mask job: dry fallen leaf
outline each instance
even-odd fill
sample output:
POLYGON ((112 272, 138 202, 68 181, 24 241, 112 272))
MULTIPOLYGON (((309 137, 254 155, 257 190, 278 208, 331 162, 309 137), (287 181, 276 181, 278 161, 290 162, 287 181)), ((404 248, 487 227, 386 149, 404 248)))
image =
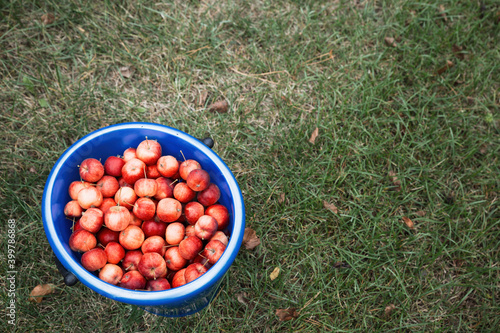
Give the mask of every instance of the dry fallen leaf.
POLYGON ((246 292, 242 292, 237 294, 236 294, 238 302, 243 303, 241 304, 247 305, 248 303, 248 294, 246 292))
POLYGON ((312 144, 314 144, 317 137, 318 137, 319 133, 319 128, 318 130, 317 126, 311 135, 309 141, 312 144))
POLYGON ((29 301, 38 303, 42 302, 43 298, 43 296, 51 294, 55 291, 55 285, 51 284, 44 284, 42 285, 38 285, 32 290, 30 294, 29 301))
POLYGON ((446 64, 442 67, 440 68, 436 71, 439 75, 443 73, 449 69, 453 67, 454 67, 454 63, 452 62, 453 61, 447 60, 446 64))
POLYGON ((51 13, 47 13, 41 16, 41 20, 44 25, 48 25, 53 23, 55 21, 55 17, 54 14, 51 13))
POLYGON ((385 39, 384 40, 386 45, 392 47, 396 47, 397 45, 397 44, 394 38, 390 37, 385 37, 385 39))
POLYGON ((276 279, 279 275, 280 271, 279 267, 275 267, 273 271, 271 272, 270 277, 270 278, 272 281, 276 279))
POLYGON ((242 243, 248 251, 253 249, 260 244, 260 240, 257 236, 255 231, 253 229, 249 228, 245 228, 244 236, 243 239, 242 243))
POLYGON ((455 44, 452 46, 452 50, 455 55, 458 59, 463 60, 464 58, 464 56, 463 47, 455 44))
POLYGON ((416 212, 416 216, 417 215, 421 217, 425 216, 426 214, 426 212, 421 210, 420 210, 416 212))
POLYGON ((336 214, 338 214, 338 208, 332 203, 326 202, 328 201, 323 201, 323 204, 324 208, 325 208, 331 211, 336 214))
POLYGON ((204 106, 207 100, 208 96, 208 92, 207 90, 203 90, 198 97, 198 98, 197 102, 198 106, 204 106))
POLYGON ((385 311, 385 316, 389 316, 394 309, 396 308, 394 304, 388 304, 390 305, 386 306, 385 311))
POLYGON ((36 173, 37 172, 35 168, 34 167, 30 167, 29 171, 32 173, 36 173))
POLYGON ((225 100, 221 100, 214 103, 207 107, 208 111, 213 112, 224 113, 228 112, 229 103, 225 100))
POLYGON ((401 181, 399 180, 398 179, 395 172, 391 170, 390 172, 389 170, 389 174, 388 174, 391 179, 391 180, 395 187, 393 190, 398 191, 402 190, 401 189, 401 181))
POLYGON ((440 17, 446 22, 447 20, 446 9, 443 4, 439 5, 438 9, 440 17))
POLYGON ((120 71, 121 75, 125 78, 129 78, 133 75, 133 71, 130 67, 126 66, 122 67, 121 66, 120 71))
POLYGON ((407 217, 402 217, 402 218, 404 222, 410 229, 414 229, 414 224, 412 220, 407 217))
POLYGON ((278 317, 280 321, 286 321, 294 319, 298 317, 299 315, 295 308, 289 308, 287 309, 277 309, 276 312, 276 316, 278 317))
POLYGON ((278 201, 279 203, 283 203, 285 200, 285 194, 283 193, 281 193, 279 198, 278 201))

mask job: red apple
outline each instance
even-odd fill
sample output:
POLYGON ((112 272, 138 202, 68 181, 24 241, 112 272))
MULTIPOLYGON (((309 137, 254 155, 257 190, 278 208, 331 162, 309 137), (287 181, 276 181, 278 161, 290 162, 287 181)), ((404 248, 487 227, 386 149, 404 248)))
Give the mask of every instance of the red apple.
POLYGON ((172 198, 164 198, 158 202, 157 209, 157 215, 160 220, 164 222, 173 222, 177 220, 181 216, 182 212, 182 207, 181 203, 177 200, 172 198))
POLYGON ((184 239, 185 235, 185 228, 183 224, 178 222, 174 222, 169 224, 166 229, 165 235, 165 239, 168 244, 172 245, 176 245, 178 244, 184 239))
POLYGON ((137 180, 145 177, 145 173, 146 165, 142 160, 135 158, 134 158, 125 163, 123 167, 122 168, 122 177, 125 182, 129 184, 134 184, 137 180))
POLYGON ((125 163, 135 158, 137 158, 136 153, 136 148, 130 147, 125 150, 123 154, 123 159, 125 163))
POLYGON ((94 248, 82 254, 81 260, 82 266, 86 269, 91 272, 98 270, 105 266, 107 262, 107 258, 106 254, 104 250, 100 248, 94 248))
POLYGON ((97 233, 101 228, 103 224, 103 215, 104 215, 100 209, 96 208, 88 208, 82 215, 82 216, 80 220, 80 224, 82 228, 92 233, 97 233))
POLYGON ((122 158, 115 156, 111 156, 106 159, 106 160, 104 164, 105 174, 116 177, 121 177, 121 172, 122 168, 125 163, 125 162, 122 158))
POLYGON ((117 242, 109 242, 106 246, 104 250, 107 256, 107 261, 112 264, 118 264, 125 256, 125 249, 117 242))
POLYGON ((211 240, 209 241, 216 240, 217 240, 224 244, 226 246, 227 246, 229 241, 228 238, 225 233, 221 231, 217 231, 213 237, 209 239, 211 240))
POLYGON ((78 194, 81 189, 86 188, 92 186, 92 184, 88 182, 82 181, 74 181, 69 185, 69 189, 68 187, 70 197, 74 200, 77 200, 78 198, 78 194))
POLYGON ((155 180, 157 184, 157 190, 155 195, 155 199, 159 200, 170 197, 173 197, 173 191, 172 180, 168 178, 160 177, 155 180))
POLYGON ((171 285, 170 284, 166 278, 159 278, 155 280, 148 280, 146 284, 146 290, 151 291, 159 291, 171 289, 171 285))
POLYGON ((191 260, 195 258, 198 253, 203 250, 203 244, 201 240, 197 237, 195 236, 190 236, 182 240, 179 244, 179 252, 183 258, 187 260, 191 260))
POLYGON ((143 178, 137 180, 134 184, 134 190, 137 196, 140 197, 153 197, 157 194, 158 185, 155 179, 143 178))
POLYGON ((107 175, 105 175, 97 182, 96 186, 98 190, 100 190, 104 198, 113 197, 116 193, 120 187, 118 181, 115 177, 107 175))
POLYGON ((138 250, 133 250, 131 251, 126 251, 125 256, 122 263, 122 266, 125 271, 128 271, 137 270, 137 269, 139 262, 143 255, 142 251, 138 250))
POLYGON ((96 208, 98 208, 104 213, 111 207, 115 206, 117 205, 114 199, 112 198, 103 198, 103 201, 99 207, 96 208))
POLYGON ((123 276, 123 272, 122 268, 117 265, 108 263, 102 268, 101 269, 99 273, 99 278, 104 281, 113 285, 117 285, 119 283, 123 276))
POLYGON ((195 226, 193 225, 189 225, 185 227, 185 236, 187 237, 191 236, 195 236, 195 226))
POLYGON ((196 223, 201 216, 205 215, 204 208, 204 206, 198 202, 194 201, 187 203, 185 207, 184 208, 184 214, 187 222, 192 225, 196 224, 196 223))
POLYGON ((209 206, 205 211, 205 214, 213 217, 217 220, 218 226, 218 230, 223 230, 228 227, 229 223, 229 213, 227 209, 224 205, 218 204, 217 204, 209 206))
POLYGON ((150 220, 154 218, 156 210, 156 206, 155 204, 151 199, 143 197, 144 198, 139 198, 135 203, 133 208, 133 212, 135 216, 141 220, 150 220))
POLYGON ((141 290, 145 289, 146 284, 146 280, 143 275, 139 272, 134 270, 135 271, 129 271, 124 274, 120 281, 119 286, 120 287, 133 290, 141 290))
POLYGON ((92 158, 87 158, 80 164, 79 169, 79 173, 82 180, 93 183, 99 181, 104 174, 104 168, 102 164, 99 160, 92 158))
POLYGON ((98 189, 93 186, 92 186, 85 188, 81 189, 78 193, 78 199, 77 197, 78 202, 83 209, 87 209, 93 207, 97 207, 101 205, 103 200, 103 198, 102 194, 98 189))
POLYGON ((133 214, 130 214, 131 217, 129 225, 133 225, 141 227, 141 226, 143 222, 143 220, 133 214))
POLYGON ((164 277, 166 276, 167 272, 166 262, 161 255, 155 252, 149 252, 144 254, 140 261, 138 266, 138 270, 146 279, 151 280, 164 277))
POLYGON ((101 230, 97 233, 96 238, 97 236, 97 240, 102 246, 106 247, 108 243, 113 242, 118 242, 119 240, 119 233, 118 231, 114 231, 107 228, 101 228, 101 230))
POLYGON ((96 247, 97 243, 96 237, 88 231, 83 229, 79 229, 81 230, 74 231, 71 235, 68 242, 70 247, 73 251, 82 252, 86 252, 96 247))
POLYGON ((217 240, 212 240, 207 243, 207 244, 202 254, 202 255, 208 259, 210 264, 214 265, 220 258, 224 252, 226 248, 226 247, 221 241, 217 240))
POLYGON ((137 199, 137 195, 135 193, 134 189, 130 187, 121 187, 116 193, 114 197, 115 202, 119 205, 122 206, 126 207, 127 209, 132 210, 137 199))
POLYGON ((208 269, 200 263, 193 263, 186 267, 185 276, 186 283, 192 282, 193 281, 205 273, 208 269))
POLYGON ((141 251, 144 253, 155 252, 161 255, 162 256, 165 254, 166 250, 166 243, 164 239, 160 236, 152 236, 147 238, 146 238, 141 246, 141 251))
POLYGON ((156 165, 148 165, 146 168, 146 177, 151 179, 155 179, 159 177, 161 177, 161 175, 158 170, 156 165))
POLYGON ((207 171, 206 171, 202 169, 195 169, 189 173, 186 179, 186 182, 189 187, 194 191, 199 192, 207 188, 210 183, 210 177, 207 171))
POLYGON ((65 205, 64 210, 64 214, 69 217, 80 217, 82 214, 83 209, 81 207, 77 200, 71 200, 65 205))
POLYGON ((104 214, 104 223, 106 227, 113 231, 121 231, 125 229, 130 223, 131 215, 127 208, 120 206, 113 206, 108 209, 104 214))
POLYGON ((131 225, 133 226, 129 226, 120 232, 119 239, 119 243, 127 250, 135 250, 140 248, 145 239, 144 234, 141 228, 137 226, 131 225))
POLYGON ((186 183, 177 183, 174 188, 173 193, 174 198, 181 202, 182 203, 187 203, 193 200, 196 196, 196 192, 191 189, 186 183))
POLYGON ((120 177, 117 179, 119 184, 120 188, 123 187, 129 187, 133 188, 133 185, 130 184, 126 182, 123 178, 124 177, 120 177))
POLYGON ((164 237, 165 236, 165 232, 167 228, 167 223, 163 222, 158 222, 153 220, 143 221, 141 228, 143 231, 145 235, 145 237, 158 236, 164 237))
POLYGON ((210 265, 208 258, 207 258, 200 254, 199 254, 189 263, 200 263, 208 269, 210 269, 212 265, 211 263, 210 265))
POLYGON ((180 270, 186 266, 188 262, 189 261, 185 259, 180 255, 178 247, 171 247, 166 250, 166 251, 164 256, 168 270, 176 271, 180 270))
POLYGON ((186 180, 190 172, 196 169, 201 169, 201 165, 196 161, 192 159, 188 159, 183 162, 179 165, 179 174, 182 179, 186 180))
POLYGON ((159 173, 164 177, 171 178, 177 174, 179 169, 179 164, 176 158, 170 155, 166 155, 168 156, 162 156, 158 159, 157 164, 157 168, 159 173))
POLYGON ((186 268, 179 270, 174 276, 172 279, 172 288, 176 288, 186 284, 185 276, 185 272, 186 268))
POLYGON ((208 215, 202 215, 198 220, 195 225, 195 235, 202 240, 210 239, 216 233, 217 229, 217 221, 212 217, 208 215))
POLYGON ((140 143, 136 149, 136 154, 137 158, 143 161, 147 165, 151 165, 156 164, 158 160, 161 156, 162 150, 161 146, 156 140, 150 140, 146 139, 140 143))
POLYGON ((72 226, 72 231, 75 232, 75 231, 83 229, 80 224, 79 218, 78 220, 74 221, 73 228, 72 226))
POLYGON ((206 207, 213 205, 219 200, 220 196, 220 191, 218 187, 218 186, 213 183, 211 183, 206 189, 198 193, 197 199, 199 203, 200 203, 206 207))

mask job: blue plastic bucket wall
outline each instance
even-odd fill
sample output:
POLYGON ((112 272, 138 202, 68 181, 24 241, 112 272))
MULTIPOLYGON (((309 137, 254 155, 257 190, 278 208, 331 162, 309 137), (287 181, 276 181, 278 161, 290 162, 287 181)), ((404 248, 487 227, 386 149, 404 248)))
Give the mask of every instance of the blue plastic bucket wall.
POLYGON ((208 305, 213 298, 224 275, 229 269, 239 250, 243 238, 245 226, 245 209, 240 189, 232 173, 219 156, 197 139, 183 132, 167 126, 149 123, 124 123, 103 128, 87 135, 76 142, 64 152, 53 167, 45 185, 42 204, 42 215, 45 232, 51 247, 57 257, 66 269, 71 272, 85 285, 101 295, 120 302, 136 305, 154 314, 170 317, 179 317, 196 313, 208 305), (196 159, 210 175, 211 181, 220 187, 221 195, 219 202, 227 207, 230 214, 230 239, 225 251, 217 263, 203 275, 194 281, 183 286, 164 291, 135 291, 114 286, 99 279, 96 273, 88 272, 80 263, 81 254, 71 250, 68 244, 71 233, 72 221, 66 218, 63 211, 65 204, 71 200, 68 190, 71 181, 80 180, 78 165, 86 158, 93 157, 104 162, 107 157, 114 155, 121 155, 125 149, 136 146, 146 138, 158 141, 162 146, 162 155, 171 155, 180 160, 187 159, 196 159))

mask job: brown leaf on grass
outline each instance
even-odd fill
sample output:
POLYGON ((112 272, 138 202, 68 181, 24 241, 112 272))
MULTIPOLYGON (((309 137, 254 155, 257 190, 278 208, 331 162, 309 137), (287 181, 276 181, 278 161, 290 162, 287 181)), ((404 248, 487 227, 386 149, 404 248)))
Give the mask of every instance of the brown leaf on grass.
POLYGON ((223 113, 227 113, 228 111, 229 105, 227 101, 225 100, 221 100, 213 103, 209 106, 207 107, 208 111, 212 112, 223 113))
POLYGON ((323 201, 323 204, 324 208, 325 208, 331 211, 336 214, 338 214, 338 208, 332 203, 326 202, 328 201, 323 201))
POLYGON ((315 144, 315 141, 319 134, 319 129, 316 127, 314 131, 312 133, 309 139, 309 141, 311 144, 315 144))
POLYGON ((402 217, 402 218, 404 222, 410 229, 414 229, 414 224, 412 220, 410 218, 406 217, 402 217))
POLYGON ((260 240, 257 236, 255 231, 253 229, 249 228, 245 228, 244 236, 243 238, 242 245, 244 245, 247 250, 252 250, 257 246, 260 244, 260 240))
POLYGON ((285 193, 281 193, 279 198, 278 201, 279 203, 283 203, 285 201, 286 197, 285 198, 285 193))
POLYGON ((123 77, 126 78, 130 78, 133 74, 133 70, 128 66, 124 66, 120 68, 120 72, 123 77))
POLYGON ((447 60, 446 64, 442 67, 437 70, 436 72, 439 76, 440 75, 448 70, 453 67, 454 67, 454 63, 452 61, 448 60, 447 60))
POLYGON ((32 173, 37 173, 37 171, 34 167, 30 167, 29 171, 32 173))
POLYGON ((395 172, 391 170, 388 174, 392 182, 395 187, 392 189, 395 191, 400 191, 401 189, 401 181, 399 180, 398 179, 395 172))
POLYGON ((385 311, 385 315, 386 317, 390 316, 390 315, 393 311, 396 308, 394 304, 388 304, 390 305, 386 306, 385 311))
POLYGON ((53 23, 55 21, 55 17, 54 14, 51 13, 47 13, 41 16, 41 20, 44 25, 48 25, 53 23))
POLYGON ((280 321, 288 321, 297 318, 299 315, 295 308, 289 308, 287 309, 277 309, 276 311, 276 315, 280 321))
POLYGON ((51 294, 55 291, 55 285, 51 284, 45 284, 41 285, 38 285, 32 290, 30 294, 29 301, 38 303, 42 302, 44 296, 51 294))
POLYGON ((248 303, 248 294, 246 292, 242 292, 237 294, 236 294, 238 302, 243 303, 241 304, 247 305, 248 303))
POLYGON ((271 272, 270 277, 271 281, 275 280, 279 275, 280 271, 280 268, 279 267, 275 267, 273 271, 271 272))
POLYGON ((439 5, 438 9, 439 15, 443 20, 444 22, 448 22, 447 21, 446 9, 445 6, 441 4, 442 5, 439 5))
POLYGON ((463 47, 455 44, 452 46, 452 50, 456 57, 461 60, 464 60, 465 54, 464 56, 463 47))
POLYGON ((426 214, 426 212, 421 210, 420 210, 416 212, 416 216, 417 215, 421 217, 425 216, 426 214))
POLYGON ((199 95, 197 101, 197 105, 200 106, 204 106, 207 100, 208 96, 208 92, 207 90, 203 90, 199 95))
POLYGON ((384 40, 386 45, 392 47, 396 47, 397 45, 397 44, 394 38, 390 37, 385 37, 385 39, 384 40))

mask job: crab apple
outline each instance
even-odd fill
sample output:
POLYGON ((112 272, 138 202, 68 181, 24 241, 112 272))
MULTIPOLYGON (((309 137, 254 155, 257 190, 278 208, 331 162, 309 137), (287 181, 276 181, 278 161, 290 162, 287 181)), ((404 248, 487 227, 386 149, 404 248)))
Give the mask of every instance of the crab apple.
POLYGON ((92 186, 90 187, 84 188, 79 191, 77 200, 80 205, 83 209, 87 209, 93 207, 97 207, 101 205, 103 200, 103 197, 101 192, 96 188, 92 186))
POLYGON ((210 239, 216 232, 217 230, 217 221, 212 217, 208 215, 202 215, 198 220, 195 225, 195 235, 202 240, 210 239))
POLYGON ((130 147, 131 148, 127 148, 123 153, 123 159, 125 163, 135 158, 137 158, 136 153, 136 148, 130 147))
POLYGON ((167 273, 167 268, 166 263, 162 256, 155 252, 148 252, 143 255, 138 265, 138 270, 146 279, 150 280, 165 277, 167 273))
POLYGON ((183 161, 179 166, 179 174, 182 179, 186 180, 190 172, 196 169, 201 169, 201 166, 196 160, 190 159, 183 161))
POLYGON ((137 180, 134 184, 134 192, 135 190, 137 196, 140 197, 153 197, 155 196, 157 191, 158 185, 155 179, 143 178, 137 180))
POLYGON ((86 269, 91 272, 98 270, 105 266, 107 262, 107 258, 106 254, 104 250, 100 248, 94 248, 82 254, 81 260, 82 266, 86 269))
POLYGON ((81 189, 86 188, 92 186, 92 184, 88 182, 82 181, 74 181, 69 185, 68 189, 71 199, 76 200, 78 199, 78 194, 81 189))
POLYGON ((221 231, 217 231, 211 239, 210 237, 210 241, 215 240, 217 240, 224 244, 226 246, 227 246, 229 241, 228 238, 225 233, 221 231))
POLYGON ((153 236, 159 236, 164 237, 168 225, 164 222, 158 222, 154 220, 143 221, 141 228, 147 238, 153 236))
POLYGON ((80 220, 79 219, 75 221, 73 227, 72 226, 72 231, 75 232, 78 230, 79 230, 83 229, 80 224, 80 220))
POLYGON ((142 258, 143 254, 141 250, 133 250, 131 251, 126 251, 125 256, 122 263, 122 266, 125 271, 130 271, 137 270, 138 265, 141 258, 142 258))
POLYGON ((187 203, 193 200, 196 196, 196 192, 191 189, 186 183, 177 183, 174 188, 173 193, 174 198, 181 202, 182 203, 187 203))
POLYGON ((202 254, 202 255, 208 259, 210 264, 214 265, 220 258, 224 252, 226 248, 226 247, 221 241, 217 240, 210 240, 206 245, 202 254))
POLYGON ((105 175, 106 174, 115 177, 121 177, 121 172, 122 168, 125 163, 125 162, 122 158, 115 156, 109 156, 106 160, 104 164, 105 175))
POLYGON ((206 189, 198 193, 197 199, 199 203, 200 203, 206 207, 213 205, 219 200, 220 196, 220 191, 217 185, 213 183, 211 183, 206 189))
POLYGON ((119 240, 119 231, 114 231, 110 229, 106 228, 101 228, 97 234, 96 235, 97 240, 101 245, 105 247, 111 242, 118 242, 119 240))
POLYGON ((182 207, 181 203, 177 200, 173 198, 164 198, 158 202, 157 206, 156 213, 159 219, 164 222, 173 222, 177 220, 181 216, 182 212, 182 207))
POLYGON ((192 282, 193 281, 198 278, 205 273, 208 269, 200 263, 193 263, 186 267, 185 276, 186 283, 192 282))
POLYGON ((136 149, 136 154, 137 158, 143 161, 147 165, 151 165, 156 164, 162 153, 162 149, 160 144, 155 140, 148 140, 146 136, 146 139, 139 144, 136 149))
POLYGON ((147 282, 144 276, 139 272, 135 270, 133 271, 129 271, 125 273, 122 277, 120 282, 118 286, 124 288, 134 290, 143 290, 145 287, 147 282))
POLYGON ((187 260, 191 260, 195 258, 198 253, 203 249, 203 244, 202 242, 198 237, 194 236, 189 236, 181 241, 179 244, 179 252, 183 258, 187 260))
POLYGON ((205 210, 203 205, 198 202, 194 201, 187 203, 185 207, 184 208, 184 214, 187 222, 192 225, 196 224, 196 223, 201 216, 205 215, 205 210))
POLYGON ((111 207, 116 206, 117 204, 113 198, 103 198, 103 201, 100 206, 96 207, 98 208, 104 213, 111 207))
POLYGON ((171 178, 177 174, 179 169, 179 163, 176 158, 170 155, 165 155, 167 156, 162 156, 158 159, 157 164, 157 168, 159 173, 164 177, 171 178))
POLYGON ((79 252, 86 252, 96 247, 97 243, 96 237, 90 232, 81 228, 80 230, 74 231, 71 235, 68 243, 71 249, 71 250, 79 252))
POLYGON ((105 247, 104 251, 106 252, 107 258, 108 263, 114 264, 118 264, 125 256, 125 249, 117 242, 109 242, 105 247))
POLYGON ((157 190, 155 195, 155 199, 159 200, 173 196, 173 186, 171 185, 173 181, 169 178, 161 177, 159 177, 155 179, 155 180, 157 184, 157 190))
POLYGON ((123 271, 121 267, 115 264, 107 263, 104 267, 103 266, 99 272, 99 278, 104 281, 113 285, 117 285, 120 281, 123 275, 123 271))
POLYGON ((135 216, 142 220, 149 220, 154 218, 156 210, 156 205, 151 199, 143 197, 145 198, 139 198, 135 203, 133 208, 133 212, 135 216))
POLYGON ((64 214, 69 217, 80 217, 82 214, 83 210, 81 206, 79 204, 77 200, 71 200, 65 205, 64 210, 64 214))
POLYGON ((207 188, 210 183, 210 177, 207 171, 206 171, 202 169, 195 169, 189 173, 186 179, 186 182, 189 187, 194 191, 199 192, 207 188))
POLYGON ((183 224, 178 222, 173 222, 175 223, 171 223, 167 226, 165 234, 165 238, 166 242, 170 245, 176 245, 178 244, 184 239, 185 235, 185 228, 183 224))
POLYGON ((220 231, 226 229, 229 224, 229 213, 227 209, 224 205, 218 204, 217 204, 209 206, 205 211, 205 214, 213 217, 217 220, 218 226, 218 230, 220 231))
POLYGON ((120 188, 123 187, 128 187, 133 188, 133 185, 130 184, 126 182, 123 178, 124 177, 120 177, 118 178, 117 178, 120 188))
POLYGON ((168 270, 177 271, 182 269, 183 268, 187 266, 188 260, 185 259, 180 255, 178 247, 171 247, 166 250, 166 251, 164 256, 168 270))
POLYGON ((135 193, 134 189, 130 187, 121 187, 116 193, 114 197, 115 202, 119 205, 125 207, 129 210, 133 210, 132 209, 137 199, 137 195, 135 193))
POLYGON ((105 175, 97 182, 96 187, 99 191, 100 190, 104 198, 109 197, 113 197, 120 187, 118 181, 115 177, 107 175, 105 175))
POLYGON ((195 236, 195 226, 193 225, 189 225, 185 227, 185 236, 187 237, 191 236, 195 236))
POLYGON ((145 239, 141 246, 141 251, 144 253, 155 252, 161 255, 162 256, 165 254, 166 250, 166 243, 164 239, 160 236, 152 236, 145 239))
POLYGON ((143 161, 137 158, 134 158, 126 162, 122 168, 122 177, 125 182, 132 185, 133 184, 139 179, 144 178, 146 165, 143 161))
POLYGON ((151 179, 155 179, 159 177, 161 177, 161 175, 158 170, 156 165, 147 165, 146 168, 146 177, 151 179))
POLYGON ((155 280, 148 280, 146 284, 146 290, 151 291, 159 291, 171 289, 171 286, 169 282, 166 278, 159 278, 155 280))
POLYGON ((113 231, 121 231, 128 227, 131 219, 131 215, 127 208, 120 206, 113 206, 108 209, 104 214, 104 223, 106 227, 113 231))
POLYGON ((210 269, 212 266, 212 264, 210 264, 208 258, 204 257, 204 256, 200 254, 196 256, 190 263, 200 263, 208 269, 210 269))
POLYGON ((100 161, 96 159, 92 158, 87 158, 80 164, 79 169, 79 173, 82 180, 93 183, 99 181, 103 177, 104 173, 104 167, 100 161))
POLYGON ((130 221, 129 225, 133 225, 141 227, 143 220, 133 214, 130 214, 130 221))
POLYGON ((172 288, 176 288, 186 284, 185 276, 185 272, 186 268, 184 268, 180 270, 173 276, 172 281, 172 288))
POLYGON ((89 208, 83 213, 81 218, 80 220, 80 224, 82 228, 92 233, 97 233, 101 228, 103 224, 103 213, 100 209, 96 208, 89 208))
POLYGON ((141 228, 137 226, 129 226, 120 232, 119 239, 119 243, 127 250, 135 250, 140 248, 145 239, 144 234, 141 228))

